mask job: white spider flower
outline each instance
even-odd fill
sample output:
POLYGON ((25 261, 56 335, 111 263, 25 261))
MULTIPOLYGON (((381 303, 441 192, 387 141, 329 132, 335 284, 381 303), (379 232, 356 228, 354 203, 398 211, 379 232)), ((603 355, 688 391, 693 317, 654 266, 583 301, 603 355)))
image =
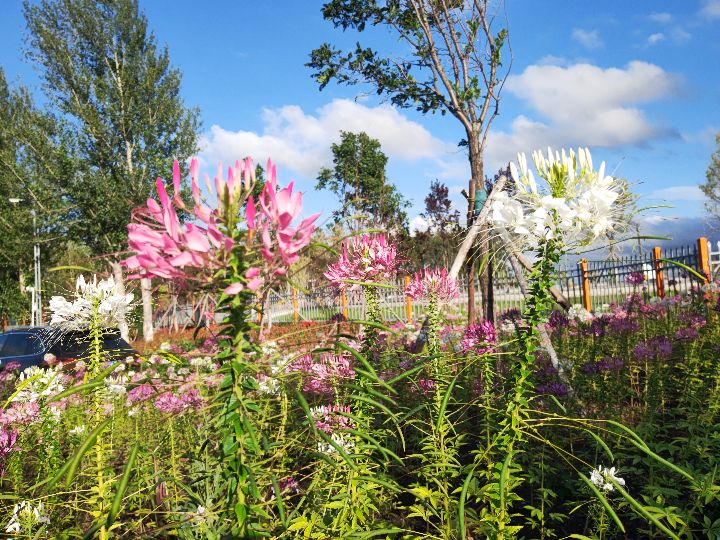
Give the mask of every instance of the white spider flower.
MULTIPOLYGON (((331 433, 330 437, 338 446, 346 452, 351 452, 354 448, 355 445, 353 440, 345 436, 341 433, 331 433)), ((337 454, 336 448, 329 443, 324 441, 319 441, 317 445, 318 452, 329 454, 337 454)))
POLYGON ((22 501, 21 503, 14 505, 13 514, 9 522, 6 527, 5 531, 11 533, 31 533, 37 527, 41 525, 50 525, 50 520, 45 513, 44 503, 39 502, 37 506, 33 506, 30 501, 22 501))
POLYGON ((22 388, 19 392, 12 397, 12 402, 24 402, 35 403, 39 401, 55 395, 65 390, 62 380, 60 366, 44 369, 36 366, 32 366, 25 369, 20 375, 18 381, 17 386, 22 388))
POLYGON ((581 322, 588 322, 594 319, 593 314, 586 310, 583 306, 579 304, 575 304, 568 309, 568 318, 572 320, 575 319, 579 320, 581 322))
POLYGON ((590 480, 594 485, 603 491, 608 492, 613 491, 615 488, 613 482, 621 486, 625 486, 625 480, 617 475, 619 471, 616 471, 616 467, 608 468, 600 465, 598 468, 592 470, 590 480))
POLYGON ((555 239, 563 251, 589 245, 600 236, 615 231, 620 223, 619 217, 622 213, 618 200, 625 188, 611 176, 606 176, 604 162, 596 172, 592 168, 592 160, 589 150, 580 148, 576 154, 574 150, 558 152, 548 148, 547 157, 537 150, 531 156, 541 183, 537 182, 532 170, 528 170, 527 159, 524 154, 518 154, 518 165, 510 163, 510 172, 515 188, 513 196, 504 191, 496 195, 493 201, 490 221, 497 227, 505 229, 515 237, 520 249, 534 248, 544 241, 555 239))
POLYGON ((115 327, 124 321, 129 310, 133 299, 133 293, 121 295, 115 293, 115 280, 111 277, 98 283, 95 277, 92 283, 86 282, 84 276, 80 275, 76 282, 75 298, 71 301, 61 296, 55 296, 51 298, 49 306, 52 313, 51 326, 58 326, 66 330, 81 330, 88 326, 95 316, 102 327, 115 327))

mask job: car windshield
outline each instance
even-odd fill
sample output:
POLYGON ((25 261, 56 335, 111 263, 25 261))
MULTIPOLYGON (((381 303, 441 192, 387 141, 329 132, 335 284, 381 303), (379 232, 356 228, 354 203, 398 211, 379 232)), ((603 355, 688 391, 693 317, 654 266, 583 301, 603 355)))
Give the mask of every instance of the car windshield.
POLYGON ((34 334, 27 332, 16 332, 14 333, 4 334, 0 343, 0 357, 13 357, 39 354, 44 351, 44 346, 41 340, 34 334))
MULTIPOLYGON (((50 333, 46 339, 50 344, 50 351, 57 357, 62 359, 67 358, 83 358, 89 355, 92 345, 92 338, 88 332, 66 332, 64 333, 50 333)), ((130 354, 132 350, 131 346, 116 333, 103 334, 101 345, 101 350, 108 352, 120 352, 126 354, 130 354)))

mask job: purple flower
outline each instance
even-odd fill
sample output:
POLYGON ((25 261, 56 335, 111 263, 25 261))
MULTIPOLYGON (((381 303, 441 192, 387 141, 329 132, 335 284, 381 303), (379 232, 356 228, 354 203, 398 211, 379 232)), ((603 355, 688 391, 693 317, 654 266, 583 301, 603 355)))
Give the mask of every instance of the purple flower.
POLYGON ((291 491, 295 492, 299 492, 299 486, 297 480, 291 476, 278 480, 278 487, 281 492, 291 491))
POLYGON ((566 385, 558 381, 552 381, 545 384, 536 387, 536 393, 539 394, 549 395, 553 395, 557 397, 563 397, 567 396, 569 391, 566 385))
POLYGON ((633 352, 636 359, 641 360, 646 360, 654 357, 663 358, 668 358, 672 352, 672 342, 665 336, 656 336, 644 342, 640 342, 634 347, 633 352))
POLYGON ((645 282, 645 276, 643 272, 639 271, 632 271, 626 278, 626 282, 634 286, 640 285, 645 282))
POLYGON ((148 384, 142 384, 130 390, 127 394, 127 398, 128 402, 133 403, 141 402, 146 400, 153 396, 156 392, 152 386, 148 384))
POLYGON ((0 426, 5 425, 28 425, 36 420, 39 415, 39 405, 35 402, 17 402, 12 404, 9 408, 3 411, 0 408, 0 426))
POLYGON ((356 425, 348 415, 352 412, 349 406, 331 405, 326 405, 313 408, 311 411, 316 427, 325 433, 330 435, 336 431, 341 430, 353 429, 356 425))
POLYGON ((623 368, 624 363, 622 359, 617 357, 606 357, 599 360, 589 362, 582 366, 581 370, 588 375, 612 371, 618 371, 623 368))
POLYGON ((682 328, 677 330, 675 334, 676 339, 683 341, 688 341, 693 340, 698 338, 699 334, 695 328, 691 327, 682 328))
POLYGON ((562 312, 558 310, 555 310, 550 314, 547 325, 552 331, 562 328, 569 326, 569 320, 567 316, 562 312))
POLYGON ((0 479, 5 473, 4 465, 7 456, 14 451, 17 451, 16 444, 18 437, 18 431, 4 428, 0 428, 0 479))
POLYGON ((459 293, 457 281, 452 277, 448 275, 445 267, 441 270, 437 268, 433 270, 426 268, 421 272, 415 273, 412 280, 407 286, 405 290, 405 294, 416 300, 427 298, 434 296, 438 301, 444 302, 448 302, 458 297, 459 293))

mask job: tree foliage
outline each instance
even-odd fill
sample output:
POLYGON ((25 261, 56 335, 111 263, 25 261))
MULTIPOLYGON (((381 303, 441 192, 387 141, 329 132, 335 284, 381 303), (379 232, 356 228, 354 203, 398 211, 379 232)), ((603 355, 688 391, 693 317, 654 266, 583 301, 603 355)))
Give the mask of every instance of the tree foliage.
POLYGON ((14 320, 21 320, 28 315, 29 300, 21 289, 24 276, 32 276, 33 244, 39 242, 44 262, 51 260, 64 250, 64 237, 74 217, 57 186, 62 179, 72 175, 75 168, 70 140, 62 123, 52 115, 36 107, 27 89, 21 86, 13 89, 8 86, 3 70, 0 68, 0 277, 2 292, 0 303, 0 317, 6 316, 14 320), (33 228, 33 210, 37 218, 37 235, 33 228))
POLYGON ((411 265, 418 269, 425 267, 450 266, 455 254, 461 231, 459 211, 452 208, 448 187, 436 179, 431 184, 429 193, 425 198, 425 211, 420 214, 427 223, 427 229, 416 231, 412 242, 407 243, 408 253, 411 265))
POLYGON ((706 203, 706 209, 715 219, 720 219, 720 132, 716 137, 717 148, 711 156, 711 160, 706 173, 706 182, 699 187, 709 200, 706 203))
POLYGON ((143 203, 151 194, 156 176, 170 177, 169 168, 173 157, 183 161, 195 151, 199 126, 198 111, 186 108, 180 95, 181 73, 171 65, 167 48, 159 48, 152 32, 148 31, 147 19, 139 10, 137 0, 43 0, 36 4, 25 1, 24 10, 30 35, 28 57, 40 67, 48 96, 73 125, 80 162, 77 173, 61 179, 64 195, 79 213, 72 229, 96 254, 118 251, 124 247, 131 209, 143 203))
POLYGON ((409 204, 392 183, 388 182, 386 172, 387 157, 382 151, 379 141, 370 137, 364 132, 356 133, 341 131, 341 142, 332 144, 333 168, 322 168, 318 176, 316 189, 327 189, 337 195, 340 201, 341 207, 333 213, 336 223, 347 221, 352 228, 361 228, 370 224, 374 227, 381 227, 392 233, 401 234, 407 231, 407 215, 405 211, 409 204))

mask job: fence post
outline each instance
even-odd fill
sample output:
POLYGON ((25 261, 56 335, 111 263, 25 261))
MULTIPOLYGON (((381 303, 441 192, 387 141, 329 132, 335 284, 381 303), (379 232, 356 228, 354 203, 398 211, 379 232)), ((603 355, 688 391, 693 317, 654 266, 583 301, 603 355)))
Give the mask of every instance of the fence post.
POLYGON ((349 319, 348 318, 347 297, 345 290, 341 290, 341 306, 342 314, 345 320, 349 319))
POLYGON ((698 240, 698 260, 699 268, 701 272, 705 277, 706 284, 711 281, 712 277, 710 266, 709 252, 708 247, 708 239, 705 237, 700 237, 698 240))
MULTIPOLYGON (((408 324, 413 324, 413 316, 412 301, 411 297, 407 294, 405 294, 405 303, 406 317, 408 324)), ((404 287, 406 290, 409 284, 411 280, 410 276, 404 276, 404 287)))
POLYGON ((655 272, 657 294, 660 299, 664 298, 664 280, 661 263, 660 259, 662 258, 661 249, 658 245, 653 248, 653 261, 655 272))
POLYGON ((299 319, 298 301, 297 296, 297 290, 294 286, 292 289, 293 317, 293 319, 294 323, 298 323, 299 319))
POLYGON ((579 262, 580 268, 581 279, 583 298, 583 303, 584 307, 588 312, 591 311, 592 305, 591 307, 590 288, 587 265, 587 260, 583 259, 579 262))

